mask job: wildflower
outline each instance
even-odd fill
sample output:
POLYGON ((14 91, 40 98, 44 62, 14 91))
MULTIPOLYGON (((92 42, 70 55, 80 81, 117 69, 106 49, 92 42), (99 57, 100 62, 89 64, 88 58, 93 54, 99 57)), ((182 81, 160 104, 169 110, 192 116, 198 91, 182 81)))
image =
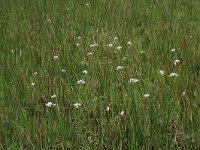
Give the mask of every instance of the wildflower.
POLYGON ((122 117, 124 115, 124 111, 121 111, 120 114, 122 117))
POLYGON ((59 56, 54 56, 53 58, 54 60, 59 58, 57 57, 59 56))
POLYGON ((86 54, 88 55, 86 56, 90 57, 94 54, 91 52, 90 52, 86 54))
POLYGON ((164 75, 164 71, 162 70, 160 70, 160 74, 163 75, 164 75))
POLYGON ((83 84, 87 83, 83 80, 79 80, 78 82, 77 80, 77 84, 83 84))
POLYGON ((92 44, 91 43, 90 48, 94 47, 98 47, 98 44, 92 44))
POLYGON ((49 107, 56 106, 56 104, 51 103, 53 102, 50 102, 46 103, 46 106, 49 107))
POLYGON ((78 36, 78 40, 81 39, 81 36, 78 36))
POLYGON ((132 42, 129 41, 128 43, 127 41, 127 45, 132 45, 132 42))
POLYGON ((12 48, 11 52, 14 53, 14 50, 12 48))
POLYGON ((172 51, 170 52, 175 52, 175 48, 174 48, 170 50, 172 51))
POLYGON ((86 6, 89 6, 89 3, 87 3, 86 6))
POLYGON ((119 66, 115 69, 117 70, 121 70, 125 67, 122 66, 119 66))
POLYGON ((35 84, 33 81, 31 84, 32 87, 36 85, 35 84))
POLYGON ((174 65, 178 65, 176 64, 180 63, 180 59, 179 61, 178 59, 174 61, 174 65))
POLYGON ((134 83, 139 82, 139 80, 135 78, 131 78, 130 80, 129 78, 129 83, 134 83))
POLYGON ((76 43, 76 46, 79 47, 81 45, 78 43, 76 43))
POLYGON ((141 54, 144 54, 146 52, 144 51, 140 51, 141 54))
POLYGON ((56 95, 55 94, 51 96, 51 99, 56 98, 56 95))
POLYGON ((66 70, 64 69, 62 69, 61 72, 66 72, 66 70))
POLYGON ((80 103, 76 103, 75 102, 74 107, 77 108, 81 107, 81 104, 80 103))
POLYGON ((171 77, 178 77, 178 74, 174 73, 172 73, 168 76, 171 77))
POLYGON ((146 98, 150 96, 150 94, 144 94, 145 99, 146 98))
POLYGON ((83 74, 87 74, 88 73, 86 69, 85 71, 84 69, 83 74))
POLYGON ((110 107, 107 107, 106 110, 108 113, 110 111, 110 107))
POLYGON ((118 37, 114 37, 114 41, 119 39, 118 38, 118 37))
POLYGON ((108 43, 108 47, 113 47, 113 44, 111 42, 109 45, 108 43))
POLYGON ((186 93, 185 90, 182 94, 183 95, 187 94, 186 93))
POLYGON ((37 72, 32 73, 35 75, 36 75, 39 73, 37 72))
POLYGON ((118 50, 122 49, 122 46, 119 46, 115 48, 118 50))

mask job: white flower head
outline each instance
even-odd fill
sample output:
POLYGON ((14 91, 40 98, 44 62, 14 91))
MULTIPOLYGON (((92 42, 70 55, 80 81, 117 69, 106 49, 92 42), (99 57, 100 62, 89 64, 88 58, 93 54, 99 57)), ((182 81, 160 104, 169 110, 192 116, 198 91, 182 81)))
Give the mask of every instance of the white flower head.
POLYGON ((118 37, 114 37, 114 41, 119 39, 118 38, 118 37))
POLYGON ((31 84, 32 87, 36 85, 35 84, 33 81, 31 84))
POLYGON ((149 94, 144 94, 144 97, 147 98, 151 95, 149 94))
POLYGON ((127 41, 127 45, 132 45, 132 42, 130 40, 128 43, 127 41))
POLYGON ((107 107, 106 110, 108 113, 110 111, 110 107, 107 107))
POLYGON ((144 51, 140 51, 141 54, 144 54, 146 52, 144 51))
POLYGON ((50 102, 46 103, 46 106, 49 107, 56 106, 56 104, 51 103, 53 102, 50 102))
POLYGON ((83 80, 78 80, 80 81, 77 81, 77 84, 81 85, 79 84, 83 84, 87 83, 83 80))
POLYGON ((86 69, 85 71, 84 69, 83 74, 87 74, 88 73, 86 69))
POLYGON ((81 104, 77 102, 77 103, 74 104, 74 107, 77 108, 81 107, 81 104))
POLYGON ((170 50, 172 51, 170 52, 175 52, 176 49, 174 48, 170 50))
POLYGON ((87 53, 87 56, 92 56, 93 54, 94 53, 91 52, 87 53))
POLYGON ((117 70, 121 70, 125 67, 122 66, 119 66, 115 69, 117 70))
POLYGON ((139 80, 135 78, 131 78, 130 80, 129 78, 129 83, 135 83, 139 82, 139 80))
POLYGON ((108 47, 113 47, 113 45, 114 44, 110 43, 109 42, 108 47))
POLYGON ((37 72, 32 73, 35 75, 36 75, 39 73, 37 72))
POLYGON ((180 63, 180 59, 179 61, 178 59, 174 61, 174 65, 178 65, 176 64, 180 63))
POLYGON ((162 70, 161 70, 158 72, 162 75, 164 75, 164 71, 162 70))
POLYGON ((91 43, 90 48, 97 47, 98 47, 98 44, 92 44, 91 43))
POLYGON ((187 94, 186 93, 185 90, 182 94, 183 95, 187 94))
POLYGON ((119 46, 115 48, 118 50, 122 49, 122 46, 119 46))
POLYGON ((51 99, 56 98, 56 95, 55 94, 51 96, 51 99))
POLYGON ((168 76, 171 77, 178 77, 178 74, 174 73, 172 73, 168 76))
POLYGON ((76 43, 76 46, 79 47, 81 45, 78 43, 76 43))
POLYGON ((64 69, 62 69, 61 72, 66 72, 66 70, 64 69))
POLYGON ((56 54, 53 58, 54 60, 58 59, 58 56, 56 54))
POLYGON ((82 39, 81 38, 81 36, 78 36, 78 40, 82 39))
POLYGON ((121 111, 120 114, 122 117, 124 115, 124 111, 121 111))

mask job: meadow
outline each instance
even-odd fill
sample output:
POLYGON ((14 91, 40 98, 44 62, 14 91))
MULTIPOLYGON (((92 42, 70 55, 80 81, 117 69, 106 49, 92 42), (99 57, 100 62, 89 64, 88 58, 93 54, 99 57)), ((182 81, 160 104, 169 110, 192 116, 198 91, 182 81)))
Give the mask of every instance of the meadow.
POLYGON ((0 142, 0 150, 63 150, 70 149, 75 150, 82 149, 86 150, 105 149, 109 150, 174 149, 200 149, 200 21, 200 1, 195 0, 72 0, 0 0, 0 7, 0 142))

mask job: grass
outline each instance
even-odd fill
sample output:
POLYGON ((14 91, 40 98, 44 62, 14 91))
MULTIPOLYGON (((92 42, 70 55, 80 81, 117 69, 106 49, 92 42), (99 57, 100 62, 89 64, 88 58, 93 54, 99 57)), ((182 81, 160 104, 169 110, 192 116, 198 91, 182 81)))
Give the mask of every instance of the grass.
POLYGON ((200 37, 200 2, 196 0, 165 0, 161 1, 155 0, 103 0, 99 1, 93 0, 54 0, 50 1, 34 0, 30 1, 14 0, 0 0, 0 47, 1 51, 0 62, 0 149, 12 150, 23 149, 110 149, 200 149, 200 93, 199 89, 200 81, 199 75, 200 71, 200 47, 199 43, 200 37), (140 81, 136 83, 129 83, 131 78, 135 78, 140 81), (57 106, 49 107, 45 105, 50 101, 57 106), (177 73, 178 77, 168 77, 172 73, 177 73), (75 103, 80 103, 81 107, 75 108, 75 103), (118 66, 123 66, 122 70, 116 70, 118 66), (85 81, 85 84, 77 84, 81 80, 85 81), (173 64, 176 59, 181 61, 177 64, 173 64), (165 71, 163 75, 159 74, 161 70, 165 71), (90 47, 96 42, 98 46, 90 47), (118 45, 123 48, 117 50, 118 45), (148 93, 150 97, 143 97, 148 93), (87 69, 87 74, 82 72, 87 69), (55 93, 56 97, 51 98, 55 93), (170 49, 175 49, 174 53, 170 49))

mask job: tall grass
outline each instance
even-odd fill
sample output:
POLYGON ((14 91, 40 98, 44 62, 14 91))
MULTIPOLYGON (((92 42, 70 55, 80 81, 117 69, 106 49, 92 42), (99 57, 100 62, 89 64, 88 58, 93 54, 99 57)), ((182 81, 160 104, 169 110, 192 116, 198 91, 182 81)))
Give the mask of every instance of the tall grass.
POLYGON ((62 0, 43 1, 39 0, 26 1, 20 0, 0 0, 0 53, 0 149, 25 149, 102 149, 200 149, 200 93, 199 89, 200 81, 199 75, 200 71, 200 2, 196 0, 165 0, 161 1, 155 0, 62 0), (137 83, 130 83, 132 78, 139 79, 137 83), (177 77, 168 77, 172 73, 177 73, 177 77), (47 102, 52 102, 55 106, 48 107, 47 102), (82 79, 86 84, 77 84, 82 79), (175 65, 173 61, 177 60, 181 61, 175 65), (164 70, 163 76, 159 70, 164 70), (96 43, 99 46, 91 46, 96 43), (116 68, 121 65, 121 69, 116 68))

